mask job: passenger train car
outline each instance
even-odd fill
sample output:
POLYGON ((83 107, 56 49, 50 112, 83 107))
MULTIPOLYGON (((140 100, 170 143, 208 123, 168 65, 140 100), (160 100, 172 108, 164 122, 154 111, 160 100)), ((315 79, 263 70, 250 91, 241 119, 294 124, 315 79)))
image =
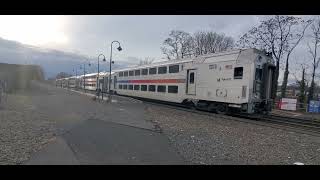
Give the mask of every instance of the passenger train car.
POLYGON ((62 79, 56 79, 55 84, 56 82, 56 87, 62 87, 62 79))
POLYGON ((74 76, 72 77, 67 78, 68 84, 68 88, 76 88, 77 77, 74 76))
POLYGON ((274 89, 272 85, 275 83, 275 69, 274 62, 271 55, 256 49, 242 49, 212 54, 190 59, 168 61, 114 71, 111 80, 111 91, 120 95, 124 95, 143 98, 186 104, 190 106, 211 111, 215 111, 223 114, 232 110, 251 114, 271 111, 271 107, 274 97, 272 97, 274 89))
MULTIPOLYGON (((111 74, 110 91, 116 94, 176 103, 181 103, 189 106, 193 108, 208 110, 223 114, 233 111, 249 114, 267 112, 271 111, 271 107, 274 98, 273 96, 275 80, 275 66, 271 55, 263 51, 255 49, 241 49, 211 54, 188 59, 167 61, 113 71, 111 74)), ((96 73, 86 75, 86 89, 91 90, 95 90, 100 88, 103 92, 108 92, 109 73, 104 72, 99 74, 99 80, 96 73)))
POLYGON ((97 77, 97 89, 98 89, 102 90, 100 91, 106 93, 108 88, 108 78, 110 73, 108 72, 100 72, 99 77, 97 77))
POLYGON ((101 89, 106 87, 106 82, 104 82, 105 78, 104 77, 110 73, 100 72, 98 77, 98 73, 94 73, 83 75, 78 76, 74 76, 66 78, 57 79, 56 82, 56 86, 67 88, 77 88, 84 89, 84 88, 87 90, 96 91, 98 87, 98 78, 100 79, 101 83, 101 89))
POLYGON ((68 78, 63 78, 62 81, 62 86, 63 88, 67 88, 68 86, 68 78))
POLYGON ((85 90, 90 90, 95 91, 97 87, 96 88, 97 82, 97 73, 90 73, 92 74, 87 74, 84 76, 82 76, 82 83, 86 84, 84 85, 82 84, 83 87, 81 87, 87 89, 85 90))

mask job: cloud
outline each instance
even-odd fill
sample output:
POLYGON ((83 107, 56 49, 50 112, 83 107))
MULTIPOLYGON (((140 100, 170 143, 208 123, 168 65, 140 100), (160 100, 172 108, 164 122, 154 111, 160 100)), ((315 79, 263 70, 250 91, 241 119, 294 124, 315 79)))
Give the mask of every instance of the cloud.
POLYGON ((160 49, 164 39, 166 38, 171 30, 176 29, 183 30, 187 32, 193 33, 200 30, 213 30, 236 38, 250 27, 254 25, 258 22, 260 16, 239 15, 227 16, 213 15, 209 16, 199 15, 198 16, 192 15, 174 15, 138 15, 140 16, 132 15, 120 16, 66 16, 65 33, 69 40, 68 47, 64 46, 63 48, 67 50, 74 51, 76 49, 91 56, 102 53, 106 55, 110 54, 110 43, 114 40, 120 41, 124 49, 120 56, 149 57, 153 57, 160 59, 163 55, 160 49))
MULTIPOLYGON (((74 73, 82 74, 84 70, 80 70, 80 66, 83 66, 84 63, 89 64, 90 61, 91 66, 86 65, 87 73, 97 72, 97 58, 89 58, 89 63, 87 60, 87 56, 75 53, 66 52, 58 50, 42 48, 34 46, 27 45, 14 41, 7 40, 0 38, 0 63, 19 64, 31 64, 40 65, 44 69, 45 77, 48 78, 54 77, 60 72, 65 72, 69 74, 76 74, 74 73)), ((113 65, 113 69, 117 69, 124 68, 128 66, 138 65, 140 59, 133 57, 129 57, 120 60, 114 57, 115 63, 113 65)), ((100 62, 100 71, 109 71, 109 59, 107 59, 107 62, 100 62)))

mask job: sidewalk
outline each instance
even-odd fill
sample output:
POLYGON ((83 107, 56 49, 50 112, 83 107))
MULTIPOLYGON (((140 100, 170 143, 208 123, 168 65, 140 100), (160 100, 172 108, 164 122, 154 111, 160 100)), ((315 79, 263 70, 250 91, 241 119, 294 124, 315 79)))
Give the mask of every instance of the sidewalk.
MULTIPOLYGON (((95 118, 89 118, 83 121, 79 121, 76 119, 72 126, 66 124, 64 128, 67 132, 59 135, 50 143, 38 152, 34 153, 26 164, 30 165, 45 164, 66 164, 70 165, 81 164, 186 164, 185 160, 173 149, 168 138, 163 134, 159 133, 154 127, 153 123, 145 120, 144 111, 145 105, 139 101, 124 97, 114 96, 112 103, 95 103, 85 98, 79 97, 85 95, 93 98, 96 95, 74 91, 70 90, 69 96, 64 90, 61 94, 54 97, 62 96, 66 101, 58 101, 53 105, 59 107, 74 107, 72 108, 64 108, 63 114, 67 114, 70 111, 75 111, 79 105, 73 104, 78 102, 77 99, 83 99, 84 103, 95 107, 91 107, 90 111, 94 110, 95 118)), ((47 102, 50 100, 42 99, 42 102, 47 102)), ((50 109, 56 108, 51 105, 50 109)))
POLYGON ((147 130, 121 125, 114 123, 109 123, 97 120, 89 120, 69 132, 61 137, 33 156, 26 164, 30 165, 53 164, 62 164, 69 165, 86 164, 90 165, 97 164, 139 165, 148 164, 152 165, 169 164, 187 164, 175 151, 170 145, 167 138, 162 134, 147 130))

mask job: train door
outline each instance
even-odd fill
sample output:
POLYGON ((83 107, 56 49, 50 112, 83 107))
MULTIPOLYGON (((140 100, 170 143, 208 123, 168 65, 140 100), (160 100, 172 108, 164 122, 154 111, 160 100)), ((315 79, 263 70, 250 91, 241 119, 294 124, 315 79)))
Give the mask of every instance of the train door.
POLYGON ((187 75, 187 94, 191 95, 195 95, 196 93, 196 70, 188 70, 187 73, 188 77, 187 75))

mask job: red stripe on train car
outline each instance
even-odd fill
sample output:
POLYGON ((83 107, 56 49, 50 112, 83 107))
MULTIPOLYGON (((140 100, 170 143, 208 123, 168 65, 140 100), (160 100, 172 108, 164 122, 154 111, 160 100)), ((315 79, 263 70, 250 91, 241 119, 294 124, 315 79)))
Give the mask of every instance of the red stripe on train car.
POLYGON ((157 79, 153 80, 129 80, 129 83, 184 83, 185 81, 185 79, 157 79))

